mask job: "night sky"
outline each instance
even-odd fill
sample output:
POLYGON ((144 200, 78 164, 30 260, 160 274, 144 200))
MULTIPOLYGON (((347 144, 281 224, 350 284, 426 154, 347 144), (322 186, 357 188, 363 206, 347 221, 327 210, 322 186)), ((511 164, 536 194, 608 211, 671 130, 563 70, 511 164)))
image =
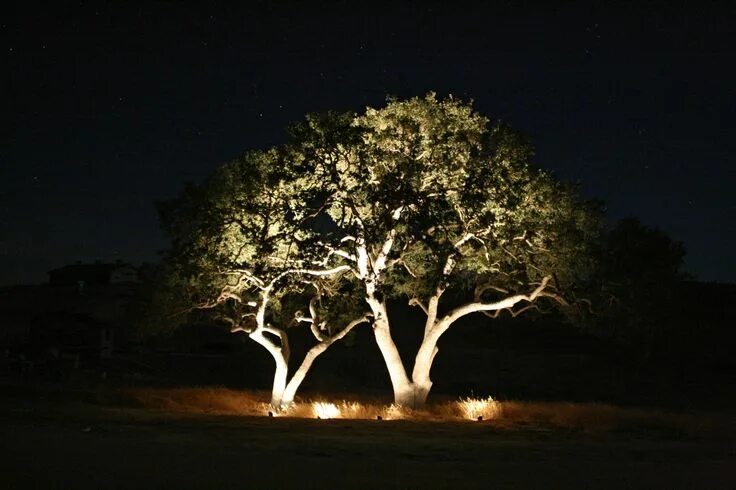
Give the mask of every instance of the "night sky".
POLYGON ((481 10, 452 1, 453 8, 428 7, 426 1, 353 11, 350 2, 271 7, 267 3, 237 10, 207 6, 188 8, 179 2, 141 2, 141 6, 83 2, 56 11, 22 2, 0 7, 3 130, 0 134, 0 285, 45 282, 47 270, 77 261, 154 261, 165 243, 152 202, 177 195, 186 181, 202 181, 216 166, 249 150, 282 143, 285 125, 309 112, 331 109, 361 111, 368 105, 382 105, 387 94, 406 97, 433 91, 473 99, 479 111, 528 133, 537 146, 537 163, 563 179, 580 181, 585 195, 605 200, 611 221, 631 214, 683 241, 687 250, 686 270, 702 281, 736 282, 736 169, 736 14, 735 7, 716 8, 700 2, 674 10, 667 4, 614 11, 575 6, 547 10, 504 3, 481 10))

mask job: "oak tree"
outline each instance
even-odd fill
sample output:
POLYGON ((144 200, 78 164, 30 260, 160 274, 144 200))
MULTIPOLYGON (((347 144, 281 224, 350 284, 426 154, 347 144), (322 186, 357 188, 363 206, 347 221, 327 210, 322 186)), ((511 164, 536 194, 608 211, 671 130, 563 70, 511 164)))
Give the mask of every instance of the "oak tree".
MULTIPOLYGON (((173 242, 172 261, 198 294, 186 300, 194 306, 226 311, 225 319, 269 350, 276 361, 273 404, 290 403, 294 390, 287 387, 288 341, 286 325, 309 324, 317 341, 314 352, 319 353, 359 323, 369 321, 388 370, 397 404, 414 407, 424 405, 432 386, 430 373, 441 336, 461 318, 475 313, 496 316, 505 311, 514 316, 546 303, 568 306, 576 284, 585 279, 591 264, 590 244, 598 237, 598 213, 579 198, 573 187, 563 184, 532 165, 533 149, 523 136, 500 122, 492 123, 468 104, 449 97, 441 101, 432 93, 419 99, 389 100, 384 108, 368 108, 363 114, 335 113, 311 115, 291 129, 289 141, 280 147, 248 156, 219 170, 205 185, 187 192, 163 212, 173 242), (426 316, 423 338, 410 371, 404 366, 392 336, 393 326, 387 305, 388 299, 404 297, 426 316), (288 305, 309 302, 309 314, 288 305), (276 313, 283 319, 276 328, 276 313)), ((309 354, 293 378, 298 385, 314 357, 309 354)))
POLYGON ((312 205, 295 211, 296 216, 317 215, 330 223, 319 230, 302 230, 304 249, 314 261, 330 266, 347 266, 350 273, 342 277, 361 284, 357 292, 370 308, 375 339, 385 361, 393 387, 395 403, 414 407, 423 405, 432 386, 430 373, 441 336, 463 316, 478 313, 495 316, 504 311, 516 316, 545 302, 568 306, 576 284, 585 279, 593 260, 590 249, 597 237, 599 219, 595 208, 581 200, 573 187, 561 183, 532 165, 532 148, 523 136, 501 123, 492 124, 469 105, 450 97, 442 101, 430 94, 423 98, 390 101, 381 109, 367 109, 362 115, 313 115, 294 130, 292 139, 282 151, 282 165, 294 169, 292 185, 299 198, 293 202, 312 205), (410 372, 404 365, 392 337, 393 326, 387 307, 388 298, 404 296, 426 315, 423 339, 410 372), (455 297, 452 305, 441 302, 451 289, 455 297))
POLYGON ((273 151, 254 151, 219 168, 215 174, 198 186, 190 186, 176 199, 159 203, 159 210, 163 226, 171 240, 171 248, 167 251, 164 277, 157 292, 157 318, 167 317, 164 324, 175 327, 193 313, 208 312, 211 319, 228 325, 232 333, 244 333, 267 350, 275 362, 271 404, 277 410, 292 404, 298 389, 316 358, 335 342, 346 336, 355 326, 368 321, 368 315, 359 312, 360 306, 340 299, 340 308, 329 307, 340 295, 334 286, 349 268, 343 265, 330 266, 308 263, 301 259, 295 234, 303 224, 295 221, 289 212, 291 192, 286 191, 289 175, 278 163, 277 153, 273 151), (308 327, 315 340, 293 373, 289 374, 292 347, 288 331, 299 326, 308 327))

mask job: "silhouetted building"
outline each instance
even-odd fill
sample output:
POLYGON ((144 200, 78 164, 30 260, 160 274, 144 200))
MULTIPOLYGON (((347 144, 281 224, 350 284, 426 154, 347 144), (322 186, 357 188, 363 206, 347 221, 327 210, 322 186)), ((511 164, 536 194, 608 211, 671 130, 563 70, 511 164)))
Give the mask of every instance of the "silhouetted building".
POLYGON ((33 358, 70 356, 82 363, 96 359, 110 357, 126 340, 129 327, 126 322, 126 312, 139 280, 137 269, 129 264, 120 261, 113 263, 71 264, 49 271, 49 285, 21 286, 0 289, 0 345, 16 350, 21 345, 33 358))

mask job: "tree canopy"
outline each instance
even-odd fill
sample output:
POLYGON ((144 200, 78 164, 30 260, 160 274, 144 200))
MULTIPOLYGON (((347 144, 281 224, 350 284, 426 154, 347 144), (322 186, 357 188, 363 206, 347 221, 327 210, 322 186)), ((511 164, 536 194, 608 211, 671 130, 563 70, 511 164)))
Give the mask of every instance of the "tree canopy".
MULTIPOLYGON (((424 97, 390 101, 381 109, 368 108, 363 114, 333 113, 311 115, 291 128, 288 143, 267 151, 255 151, 223 167, 201 186, 188 188, 180 198, 161 207, 164 224, 173 241, 170 258, 191 307, 219 309, 235 329, 250 333, 270 328, 265 321, 265 310, 283 326, 304 323, 331 325, 342 333, 344 325, 369 318, 392 381, 397 404, 422 405, 431 387, 429 374, 439 338, 458 318, 477 311, 492 315, 509 310, 514 316, 544 300, 567 305, 577 284, 588 279, 593 263, 591 249, 599 234, 598 208, 581 200, 573 186, 563 184, 532 165, 533 150, 526 138, 503 123, 491 121, 474 111, 472 105, 450 97, 440 100, 432 93, 424 97), (393 341, 386 301, 391 297, 405 297, 427 316, 424 338, 410 380, 393 341), (454 308, 443 307, 439 300, 448 289, 454 292, 454 308), (302 308, 308 302, 309 314, 302 308)), ((283 327, 275 346, 284 349, 283 327)))
POLYGON ((681 270, 685 253, 683 244, 673 239, 660 229, 644 225, 636 218, 628 217, 617 222, 613 228, 603 235, 598 263, 597 283, 601 286, 601 296, 599 300, 598 315, 592 321, 598 329, 627 345, 635 351, 648 356, 669 343, 668 338, 674 334, 674 326, 681 322, 677 308, 673 308, 678 286, 687 276, 681 270))

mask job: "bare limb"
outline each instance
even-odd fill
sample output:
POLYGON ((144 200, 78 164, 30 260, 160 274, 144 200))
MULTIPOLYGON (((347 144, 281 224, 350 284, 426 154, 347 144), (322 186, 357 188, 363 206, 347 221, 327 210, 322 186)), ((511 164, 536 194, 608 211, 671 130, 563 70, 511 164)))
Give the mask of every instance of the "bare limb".
POLYGON ((361 323, 366 322, 373 315, 367 314, 362 317, 351 321, 346 327, 336 334, 325 339, 314 346, 308 351, 300 366, 296 371, 287 385, 285 395, 286 399, 292 399, 296 391, 304 379, 316 358, 326 350, 331 345, 336 341, 341 339, 350 332, 353 328, 361 323))
POLYGON ((237 301, 235 302, 241 303, 242 301, 241 297, 238 295, 230 291, 223 290, 218 297, 215 302, 216 303, 220 303, 226 301, 227 299, 231 299, 237 301))
POLYGON ((351 270, 351 267, 347 265, 343 265, 328 269, 314 269, 300 268, 290 269, 280 273, 268 283, 269 293, 278 281, 291 274, 302 274, 320 277, 328 276, 337 274, 341 272, 351 270))
POLYGON ((417 276, 409 266, 403 259, 404 258, 400 258, 390 261, 389 266, 390 267, 397 264, 398 264, 402 265, 407 272, 414 278, 418 277, 417 276))
POLYGON ((282 329, 276 328, 270 325, 265 325, 260 327, 259 331, 260 330, 264 332, 270 333, 280 338, 280 345, 276 345, 281 349, 285 360, 288 362, 290 355, 290 348, 289 344, 288 335, 282 329))
POLYGON ((365 322, 369 322, 369 320, 373 315, 369 313, 363 314, 363 316, 353 320, 343 329, 337 333, 329 337, 326 341, 330 343, 330 344, 345 337, 354 327, 360 324, 365 322))
POLYGON ((545 276, 539 285, 529 294, 517 294, 492 303, 474 302, 455 308, 439 322, 444 326, 441 327, 442 331, 446 330, 451 324, 461 317, 474 312, 493 311, 511 308, 522 301, 533 302, 543 293, 551 278, 550 276, 545 276))
MULTIPOLYGON (((565 306, 569 306, 569 303, 565 298, 558 294, 546 291, 542 292, 538 295, 538 296, 550 298, 562 305, 565 306)), ((583 301, 588 301, 586 300, 580 300, 583 301)))
MULTIPOLYGON (((383 271, 386 265, 387 259, 393 245, 396 234, 396 229, 392 228, 388 232, 385 240, 376 258, 374 265, 374 273, 378 274, 383 271)), ((391 213, 393 221, 398 221, 405 206, 400 206, 391 213)))
POLYGON ((411 298, 408 303, 408 305, 413 306, 417 306, 421 308, 424 312, 425 314, 429 316, 429 312, 427 307, 417 298, 411 298))
POLYGON ((310 330, 317 341, 320 342, 327 340, 327 338, 320 329, 317 323, 315 322, 311 322, 310 325, 310 330))
POLYGON ((480 285, 475 288, 474 296, 476 302, 482 302, 482 297, 485 292, 489 290, 493 290, 505 294, 509 294, 509 291, 507 289, 496 286, 490 283, 486 283, 480 285))
POLYGON ((343 250, 334 248, 328 245, 324 244, 322 245, 326 247, 330 250, 329 251, 322 264, 326 266, 326 265, 330 257, 334 255, 341 257, 352 262, 357 262, 357 257, 353 254, 351 254, 343 250))
POLYGON ((517 310, 511 308, 504 310, 496 310, 492 312, 486 311, 480 312, 491 318, 495 319, 504 311, 508 311, 513 318, 515 318, 527 311, 533 309, 539 310, 540 309, 537 304, 529 304, 517 310))

